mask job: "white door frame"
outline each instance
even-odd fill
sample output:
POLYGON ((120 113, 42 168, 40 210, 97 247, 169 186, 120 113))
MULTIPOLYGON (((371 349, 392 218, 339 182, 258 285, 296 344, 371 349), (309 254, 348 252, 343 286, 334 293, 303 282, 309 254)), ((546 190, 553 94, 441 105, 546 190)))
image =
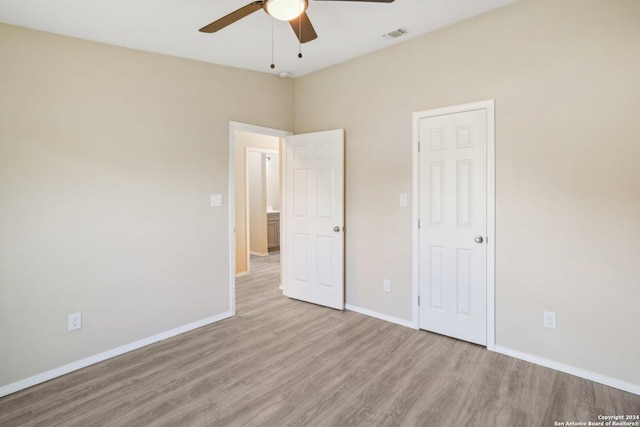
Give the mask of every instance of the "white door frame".
MULTIPOLYGON (((228 224, 229 254, 229 288, 230 308, 231 316, 235 315, 235 271, 236 267, 235 250, 235 131, 242 131, 252 133, 278 137, 282 139, 293 134, 292 132, 237 122, 229 121, 229 177, 228 200, 228 213, 229 217, 228 224)), ((285 177, 281 177, 281 203, 283 203, 285 195, 282 189, 282 181, 285 177)))
POLYGON ((487 349, 495 352, 495 136, 494 113, 494 99, 471 103, 422 111, 413 113, 412 126, 412 145, 413 193, 412 198, 413 204, 412 221, 412 281, 413 287, 412 322, 415 329, 419 329, 419 307, 418 303, 419 289, 419 231, 418 227, 419 215, 419 153, 418 149, 419 139, 419 119, 449 114, 478 110, 486 110, 487 124, 487 341, 487 349))

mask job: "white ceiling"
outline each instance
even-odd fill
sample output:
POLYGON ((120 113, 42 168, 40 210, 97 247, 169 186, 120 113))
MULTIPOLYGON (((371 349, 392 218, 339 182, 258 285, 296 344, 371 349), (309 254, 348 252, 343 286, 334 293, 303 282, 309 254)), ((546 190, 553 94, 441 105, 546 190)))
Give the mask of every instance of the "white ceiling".
POLYGON ((298 42, 288 23, 274 20, 261 10, 214 34, 199 33, 199 28, 249 3, 252 0, 0 0, 0 22, 93 41, 275 74, 287 71, 297 77, 391 45, 511 3, 518 0, 397 0, 391 4, 310 0, 307 13, 318 35, 318 39, 302 45, 303 59, 298 58, 298 42), (383 40, 382 35, 401 27, 408 29, 411 33, 392 41, 383 40), (275 70, 270 69, 273 25, 275 70))

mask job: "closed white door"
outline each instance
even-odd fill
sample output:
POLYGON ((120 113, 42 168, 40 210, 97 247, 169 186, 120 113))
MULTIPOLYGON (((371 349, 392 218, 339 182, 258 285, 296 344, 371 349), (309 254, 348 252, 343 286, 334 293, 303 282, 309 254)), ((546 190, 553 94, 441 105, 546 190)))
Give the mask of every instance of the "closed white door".
POLYGON ((420 146, 419 159, 419 293, 420 297, 419 318, 420 328, 482 345, 487 342, 487 110, 482 109, 422 118, 418 125, 420 146))
POLYGON ((284 251, 284 288, 287 296, 293 298, 342 310, 344 305, 344 131, 341 129, 316 133, 291 136, 286 138, 286 197, 283 229, 285 242, 284 251))

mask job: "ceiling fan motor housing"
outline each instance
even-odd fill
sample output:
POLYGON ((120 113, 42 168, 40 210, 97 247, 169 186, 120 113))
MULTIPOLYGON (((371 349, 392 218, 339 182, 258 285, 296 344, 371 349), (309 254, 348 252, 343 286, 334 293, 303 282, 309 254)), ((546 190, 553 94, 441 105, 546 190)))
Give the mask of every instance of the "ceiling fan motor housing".
POLYGON ((308 6, 308 0, 266 0, 263 4, 264 10, 271 16, 276 19, 283 21, 291 21, 304 13, 308 6))

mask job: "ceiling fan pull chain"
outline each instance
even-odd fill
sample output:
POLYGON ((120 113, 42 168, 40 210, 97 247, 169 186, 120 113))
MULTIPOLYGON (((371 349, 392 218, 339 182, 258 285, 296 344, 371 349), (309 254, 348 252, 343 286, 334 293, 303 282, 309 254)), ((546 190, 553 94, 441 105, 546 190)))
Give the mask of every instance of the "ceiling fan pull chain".
POLYGON ((271 63, 270 68, 273 69, 275 68, 274 59, 274 18, 271 19, 272 23, 272 29, 271 48, 271 59, 272 59, 271 63))
POLYGON ((298 30, 299 38, 298 36, 299 44, 299 49, 298 58, 302 58, 301 46, 302 44, 302 28, 301 24, 302 18, 302 11, 298 18, 298 30))

